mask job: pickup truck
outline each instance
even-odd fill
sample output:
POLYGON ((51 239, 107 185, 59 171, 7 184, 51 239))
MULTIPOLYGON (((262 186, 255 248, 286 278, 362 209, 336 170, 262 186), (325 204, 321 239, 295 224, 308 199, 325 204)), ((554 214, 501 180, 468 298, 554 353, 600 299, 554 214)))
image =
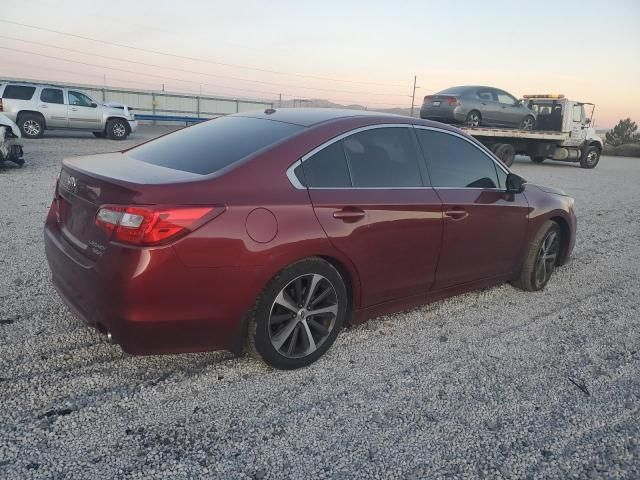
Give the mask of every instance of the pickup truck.
POLYGON ((137 122, 133 113, 125 106, 118 107, 111 105, 97 103, 89 96, 77 90, 61 86, 11 82, 0 84, 0 112, 17 124, 24 138, 40 138, 47 129, 70 129, 90 131, 97 137, 107 137, 114 140, 124 140, 137 129, 137 122))
POLYGON ((598 164, 603 147, 603 140, 596 134, 593 121, 594 104, 568 100, 563 95, 549 94, 524 95, 524 101, 537 115, 535 130, 504 129, 476 127, 462 127, 461 129, 481 142, 508 166, 512 164, 516 154, 528 155, 533 162, 540 163, 547 159, 579 163, 582 168, 591 169, 598 164), (587 116, 585 106, 591 106, 591 110, 587 116))

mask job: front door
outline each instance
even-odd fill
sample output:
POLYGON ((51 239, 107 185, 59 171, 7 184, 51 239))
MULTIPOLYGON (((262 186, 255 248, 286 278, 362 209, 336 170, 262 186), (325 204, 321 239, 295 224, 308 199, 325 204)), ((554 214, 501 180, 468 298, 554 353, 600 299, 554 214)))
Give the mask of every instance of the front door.
POLYGON ((519 127, 523 119, 523 111, 518 101, 512 95, 500 90, 496 90, 496 95, 500 108, 499 123, 506 126, 519 127))
POLYGON ((570 138, 562 144, 564 146, 582 146, 586 138, 587 132, 586 118, 584 110, 584 105, 580 103, 567 103, 567 107, 565 115, 571 115, 569 127, 570 129, 570 138))
POLYGON ((419 155, 411 127, 405 126, 368 127, 342 138, 314 153, 303 161, 304 174, 316 216, 333 245, 353 261, 360 277, 362 295, 359 303, 362 308, 409 296, 424 295, 433 284, 442 238, 442 212, 441 203, 434 190, 427 186, 426 168, 419 155))
POLYGON ((64 100, 64 93, 62 89, 58 88, 43 88, 40 94, 39 104, 38 105, 45 118, 46 128, 63 128, 68 126, 68 117, 67 106, 64 100))
POLYGON ((505 190, 506 171, 473 141, 453 133, 416 127, 416 133, 426 158, 432 183, 443 204, 444 220, 443 243, 434 289, 441 289, 474 281, 513 273, 517 267, 521 247, 526 233, 529 207, 524 194, 506 195, 505 190))
POLYGON ((69 128, 88 129, 94 131, 101 131, 101 121, 99 109, 90 97, 78 91, 68 90, 69 108, 69 128))

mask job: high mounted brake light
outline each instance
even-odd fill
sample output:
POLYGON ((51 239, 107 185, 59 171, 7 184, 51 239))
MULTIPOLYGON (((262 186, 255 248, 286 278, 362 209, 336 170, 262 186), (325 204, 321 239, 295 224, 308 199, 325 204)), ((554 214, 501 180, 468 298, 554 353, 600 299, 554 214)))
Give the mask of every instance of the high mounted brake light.
POLYGON ((95 224, 109 234, 111 240, 132 245, 146 246, 163 244, 176 240, 200 227, 223 211, 223 207, 195 206, 179 206, 173 207, 105 205, 100 208, 96 216, 95 224))

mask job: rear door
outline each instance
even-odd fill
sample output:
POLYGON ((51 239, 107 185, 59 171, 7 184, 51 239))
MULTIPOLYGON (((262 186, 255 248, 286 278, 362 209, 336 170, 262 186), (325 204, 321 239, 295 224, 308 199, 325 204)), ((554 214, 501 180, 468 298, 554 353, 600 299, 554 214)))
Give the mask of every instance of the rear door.
POLYGON ((479 103, 479 107, 482 117, 482 123, 485 125, 494 125, 499 122, 499 116, 500 106, 497 100, 494 90, 490 88, 481 88, 476 91, 476 97, 479 103))
POLYGON ((361 281, 361 308, 409 296, 424 295, 433 284, 442 235, 442 212, 441 203, 433 189, 429 187, 425 166, 420 157, 411 127, 406 125, 385 125, 359 129, 333 140, 331 144, 320 147, 304 158, 301 166, 317 218, 334 246, 350 258, 357 268, 361 281))
POLYGON ((79 129, 88 129, 94 131, 102 131, 100 113, 96 103, 88 96, 80 92, 72 90, 68 90, 69 112, 69 127, 79 129))
POLYGON ((506 171, 476 144, 462 136, 451 132, 416 126, 416 134, 427 161, 430 177, 434 188, 443 203, 444 219, 443 244, 434 289, 441 289, 483 279, 512 273, 517 265, 528 222, 528 203, 523 194, 506 195, 505 190, 506 171))
POLYGON ((45 119, 46 127, 63 128, 68 126, 68 115, 67 106, 65 102, 63 89, 59 88, 54 88, 46 87, 41 90, 39 98, 39 102, 38 106, 45 119))

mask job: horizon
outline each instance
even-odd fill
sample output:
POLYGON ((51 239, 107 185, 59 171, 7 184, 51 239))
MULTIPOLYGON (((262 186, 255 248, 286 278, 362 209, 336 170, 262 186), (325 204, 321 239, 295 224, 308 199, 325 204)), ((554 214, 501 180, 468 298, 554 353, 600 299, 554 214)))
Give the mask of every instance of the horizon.
POLYGON ((321 99, 345 105, 358 104, 371 109, 410 108, 414 74, 417 78, 416 108, 422 103, 422 97, 455 85, 485 84, 504 89, 518 97, 533 93, 562 93, 570 99, 596 103, 595 124, 598 129, 611 128, 622 118, 640 119, 640 2, 622 0, 606 10, 596 1, 554 3, 546 0, 525 11, 502 0, 491 0, 479 5, 458 5, 454 14, 444 1, 408 2, 391 11, 383 2, 350 1, 347 5, 331 0, 321 5, 298 5, 288 0, 269 4, 253 1, 236 6, 194 2, 182 4, 181 12, 169 3, 142 1, 131 4, 117 0, 109 5, 114 12, 129 11, 125 19, 103 12, 103 3, 70 1, 62 6, 49 0, 33 0, 33 12, 8 4, 0 16, 3 59, 1 76, 74 83, 172 91, 269 100, 321 99), (573 28, 568 20, 575 20, 577 28, 573 28))

